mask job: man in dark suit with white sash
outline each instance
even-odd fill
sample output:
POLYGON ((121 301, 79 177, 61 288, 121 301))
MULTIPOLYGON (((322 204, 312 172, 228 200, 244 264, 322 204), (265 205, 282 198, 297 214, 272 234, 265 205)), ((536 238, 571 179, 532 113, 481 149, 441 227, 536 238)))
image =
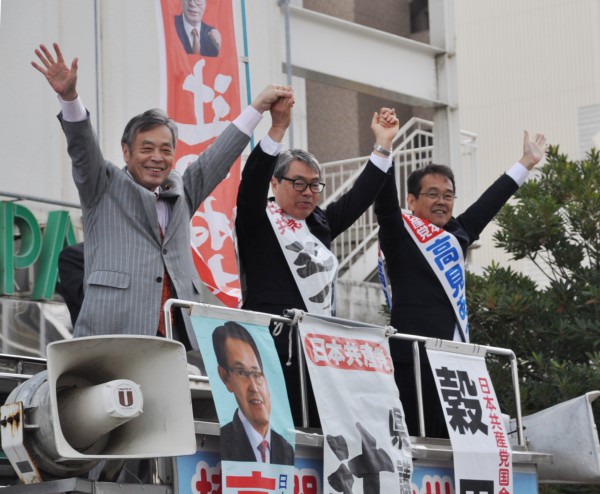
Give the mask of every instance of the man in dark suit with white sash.
MULTIPOLYGON (((538 133, 532 141, 525 131, 522 158, 497 180, 463 213, 456 217, 452 216, 456 190, 453 172, 448 166, 432 164, 416 170, 409 175, 407 202, 412 214, 404 214, 400 208, 398 194, 394 180, 388 181, 376 199, 375 210, 380 227, 379 237, 381 248, 385 258, 392 291, 391 323, 399 332, 443 339, 468 342, 469 338, 465 288, 465 260, 469 246, 478 239, 481 232, 525 180, 533 167, 543 158, 546 148, 546 138, 538 133)), ((415 436, 419 434, 416 392, 414 378, 411 343, 393 339, 390 343, 396 378, 404 408, 409 433, 415 436)), ((428 437, 448 437, 444 416, 426 354, 421 351, 421 362, 426 433, 428 437)))
MULTIPOLYGON (((298 149, 281 152, 281 143, 291 118, 291 99, 281 99, 271 107, 272 125, 267 136, 261 140, 249 157, 242 172, 242 179, 238 193, 236 226, 240 263, 245 287, 243 308, 282 316, 285 309, 295 308, 317 314, 334 315, 334 289, 338 263, 335 254, 330 250, 332 240, 349 227, 366 211, 388 177, 387 171, 391 165, 390 151, 393 139, 398 129, 398 121, 393 111, 386 108, 372 116, 371 127, 375 140, 374 152, 350 190, 340 198, 323 209, 318 207, 319 195, 324 188, 320 165, 312 154, 298 149), (268 198, 269 185, 272 189, 275 197, 268 198)), ((283 368, 295 425, 301 425, 301 413, 297 357, 291 358, 291 365, 285 365, 288 360, 288 332, 274 339, 283 368)), ((319 422, 315 404, 309 387, 310 424, 317 426, 319 422)))

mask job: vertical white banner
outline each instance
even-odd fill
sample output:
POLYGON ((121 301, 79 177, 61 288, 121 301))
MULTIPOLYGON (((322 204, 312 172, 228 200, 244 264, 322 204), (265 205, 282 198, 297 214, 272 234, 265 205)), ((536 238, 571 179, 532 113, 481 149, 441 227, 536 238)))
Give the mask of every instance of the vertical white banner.
POLYGON ((509 494, 513 493, 512 458, 510 445, 497 398, 483 357, 459 354, 436 350, 427 349, 429 359, 446 419, 454 456, 455 486, 457 493, 484 493, 509 494))
POLYGON ((404 414, 394 379, 393 366, 390 356, 388 340, 383 327, 370 327, 356 328, 346 326, 305 314, 299 326, 310 376, 318 408, 324 436, 324 492, 340 492, 344 494, 380 494, 395 493, 410 494, 412 465, 411 446, 404 419, 404 414))

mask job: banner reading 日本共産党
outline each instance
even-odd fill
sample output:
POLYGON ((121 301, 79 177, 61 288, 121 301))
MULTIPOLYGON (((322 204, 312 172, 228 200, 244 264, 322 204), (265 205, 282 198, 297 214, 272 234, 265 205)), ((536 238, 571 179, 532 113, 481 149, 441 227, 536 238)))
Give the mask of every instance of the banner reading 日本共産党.
POLYGON ((388 341, 383 327, 352 327, 336 323, 334 319, 305 314, 299 324, 299 328, 324 435, 323 462, 324 492, 344 492, 377 494, 390 493, 411 494, 412 461, 410 441, 404 419, 404 414, 395 382, 388 341))
POLYGON ((453 451, 456 492, 492 492, 496 494, 513 494, 512 452, 500 408, 483 356, 467 355, 426 348, 445 416, 453 451))
MULTIPOLYGON (((189 164, 209 145, 240 112, 239 71, 231 0, 156 0, 162 25, 158 29, 164 40, 160 47, 162 64, 161 85, 163 104, 168 114, 177 124, 179 136, 176 147, 175 167, 182 174, 189 164)), ((227 306, 237 307, 242 299, 233 238, 233 216, 240 177, 240 160, 238 159, 231 169, 229 174, 207 198, 192 218, 191 227, 191 246, 195 264, 201 278, 210 290, 227 306)))

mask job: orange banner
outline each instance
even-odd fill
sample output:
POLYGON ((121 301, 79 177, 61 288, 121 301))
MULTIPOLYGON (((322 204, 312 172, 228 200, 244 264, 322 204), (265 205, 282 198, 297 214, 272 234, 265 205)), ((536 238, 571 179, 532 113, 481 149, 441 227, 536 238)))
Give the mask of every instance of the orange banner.
MULTIPOLYGON (((215 138, 240 112, 240 96, 238 63, 232 7, 232 0, 159 0, 164 35, 163 72, 163 98, 167 113, 178 125, 179 137, 176 148, 175 167, 181 173, 204 150, 213 142, 215 138)), ((191 245, 195 263, 201 278, 210 290, 227 306, 236 307, 241 304, 241 293, 233 237, 233 217, 240 176, 241 162, 238 158, 227 177, 202 204, 191 221, 191 245)))

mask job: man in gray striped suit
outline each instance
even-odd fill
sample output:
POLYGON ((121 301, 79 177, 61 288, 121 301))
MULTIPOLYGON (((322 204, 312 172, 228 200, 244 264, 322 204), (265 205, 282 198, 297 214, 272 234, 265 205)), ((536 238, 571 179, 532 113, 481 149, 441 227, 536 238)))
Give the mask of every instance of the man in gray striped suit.
MULTIPOLYGON (((44 44, 34 51, 42 65, 32 61, 32 66, 42 73, 58 96, 62 108, 59 119, 67 139, 74 180, 79 192, 82 207, 85 242, 84 281, 85 297, 75 326, 74 337, 113 334, 155 335, 165 330, 162 315, 162 302, 171 297, 201 302, 201 283, 192 259, 189 221, 201 203, 226 176, 230 168, 249 142, 250 136, 265 111, 280 97, 292 97, 291 89, 280 86, 268 86, 221 134, 181 175, 172 169, 177 133, 176 124, 161 110, 149 110, 135 117, 127 125, 122 136, 122 151, 126 165, 122 170, 104 159, 91 126, 89 116, 76 90, 78 59, 74 59, 70 67, 66 65, 59 46, 54 43, 55 56, 44 44)), ((175 321, 175 337, 190 349, 197 349, 197 343, 191 326, 182 321, 175 321)))

